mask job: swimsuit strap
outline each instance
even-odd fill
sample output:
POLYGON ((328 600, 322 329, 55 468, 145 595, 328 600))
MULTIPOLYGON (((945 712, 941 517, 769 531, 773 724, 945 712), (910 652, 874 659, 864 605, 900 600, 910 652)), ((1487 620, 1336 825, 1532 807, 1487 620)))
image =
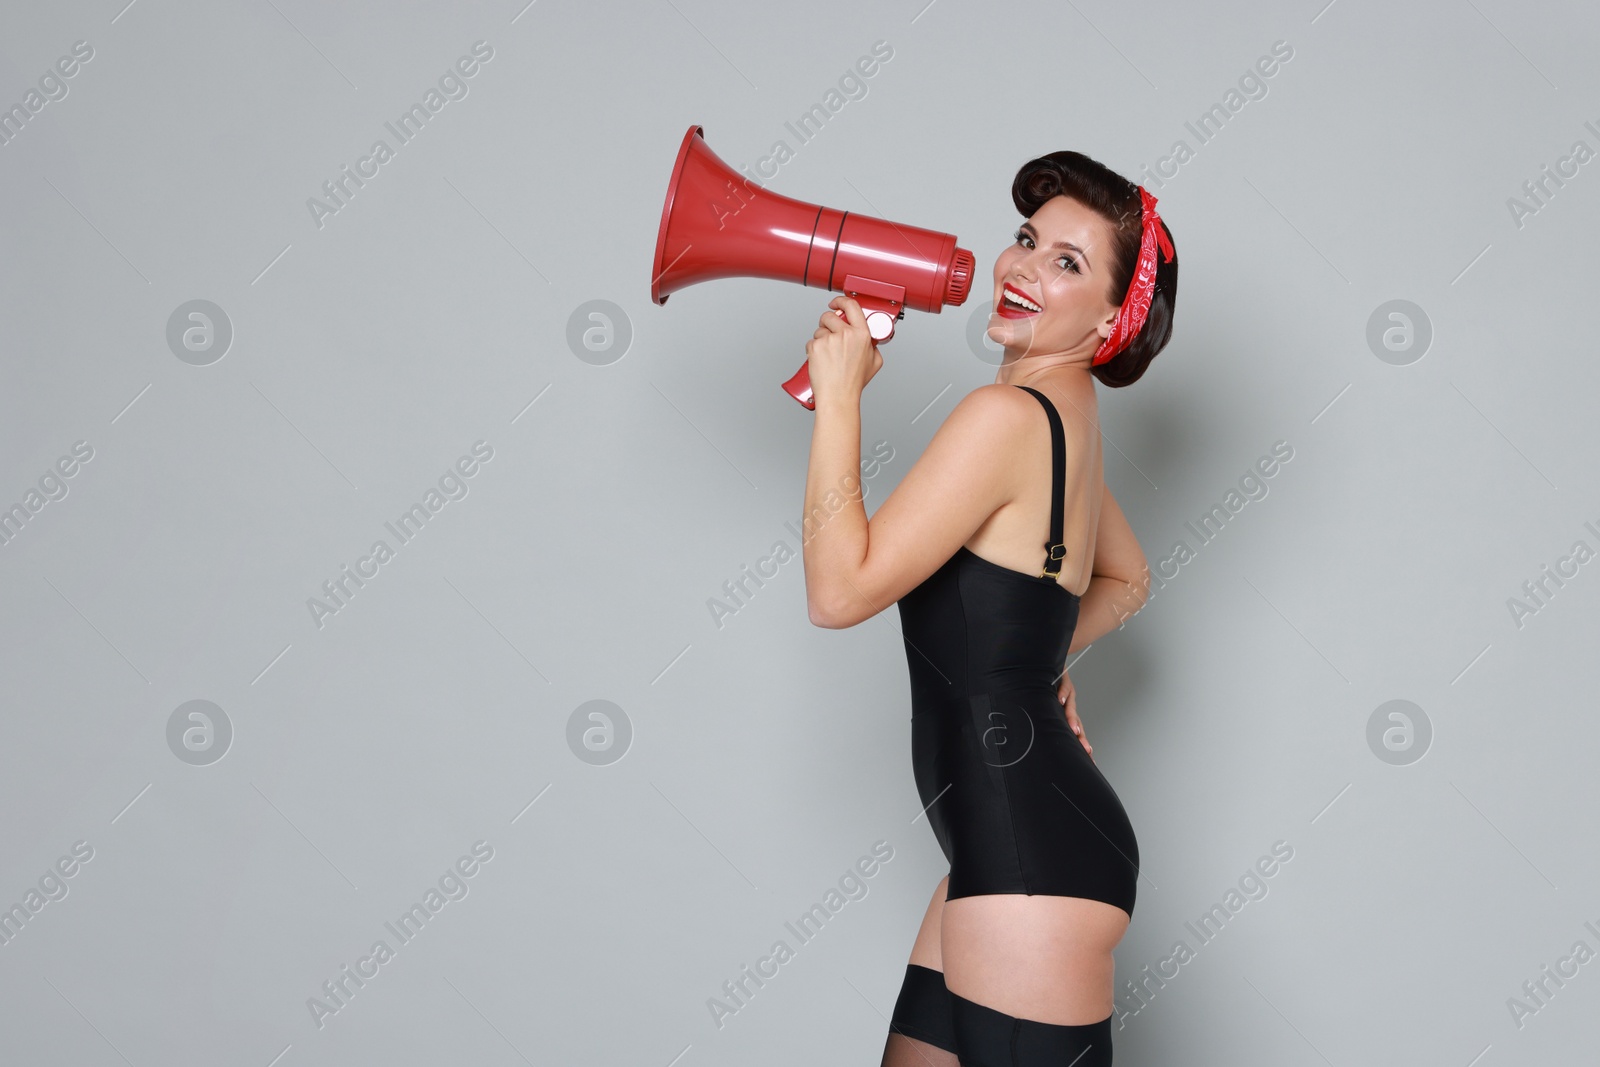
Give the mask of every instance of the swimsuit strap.
POLYGON ((1017 386, 1033 395, 1045 409, 1049 419, 1052 440, 1053 462, 1052 500, 1050 526, 1053 535, 1062 535, 1062 540, 1047 542, 1047 559, 1039 577, 1057 578, 1060 571, 1060 562, 1066 554, 1064 539, 1064 496, 1063 484, 1065 472, 1064 441, 1064 431, 1057 409, 1040 391, 1028 386, 1017 386))

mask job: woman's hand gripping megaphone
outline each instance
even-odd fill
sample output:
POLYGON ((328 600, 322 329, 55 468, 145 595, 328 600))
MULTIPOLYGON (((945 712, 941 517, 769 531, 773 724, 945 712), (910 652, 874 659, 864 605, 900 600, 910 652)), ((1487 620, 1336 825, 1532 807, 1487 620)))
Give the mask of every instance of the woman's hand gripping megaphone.
POLYGON ((859 403, 860 394, 884 363, 869 321, 869 315, 855 299, 841 294, 830 300, 827 311, 822 313, 812 339, 806 344, 807 364, 801 371, 809 376, 810 407, 834 402, 859 403))

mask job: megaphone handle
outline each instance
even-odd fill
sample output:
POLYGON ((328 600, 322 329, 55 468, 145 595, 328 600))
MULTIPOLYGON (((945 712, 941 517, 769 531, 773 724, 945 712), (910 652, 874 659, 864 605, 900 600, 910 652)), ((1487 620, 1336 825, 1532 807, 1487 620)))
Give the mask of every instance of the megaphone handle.
MULTIPOLYGON (((881 345, 893 339, 897 310, 893 312, 872 306, 875 302, 861 300, 862 305, 868 316, 869 326, 876 344, 881 345)), ((815 410, 815 403, 809 379, 809 360, 807 360, 791 378, 781 388, 809 410, 815 410)), ((844 318, 844 313, 836 309, 836 314, 844 318)))
POLYGON ((783 390, 796 400, 804 407, 809 410, 815 410, 815 404, 810 383, 809 372, 809 363, 807 359, 792 378, 782 384, 783 390))

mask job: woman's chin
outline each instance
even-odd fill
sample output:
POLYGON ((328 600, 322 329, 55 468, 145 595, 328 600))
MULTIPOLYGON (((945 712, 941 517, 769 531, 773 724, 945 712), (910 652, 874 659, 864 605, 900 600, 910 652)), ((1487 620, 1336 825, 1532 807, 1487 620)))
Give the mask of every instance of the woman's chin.
POLYGON ((1033 336, 1030 319, 1008 319, 993 313, 986 330, 986 335, 990 341, 1008 350, 1024 354, 1031 347, 1033 336))

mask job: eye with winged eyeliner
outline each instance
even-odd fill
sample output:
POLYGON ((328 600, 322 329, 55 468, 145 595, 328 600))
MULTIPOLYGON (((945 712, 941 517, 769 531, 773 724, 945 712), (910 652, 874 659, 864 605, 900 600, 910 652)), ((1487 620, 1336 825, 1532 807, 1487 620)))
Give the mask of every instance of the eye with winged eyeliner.
MULTIPOLYGON (((1090 269, 1091 265, 1084 250, 1071 242, 1057 241, 1052 244, 1053 248, 1066 249, 1075 252, 1086 269, 1090 269)), ((1030 240, 1037 241, 1037 235, 1030 223, 1023 223, 1019 230, 1019 234, 1027 236, 1030 240)))

